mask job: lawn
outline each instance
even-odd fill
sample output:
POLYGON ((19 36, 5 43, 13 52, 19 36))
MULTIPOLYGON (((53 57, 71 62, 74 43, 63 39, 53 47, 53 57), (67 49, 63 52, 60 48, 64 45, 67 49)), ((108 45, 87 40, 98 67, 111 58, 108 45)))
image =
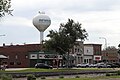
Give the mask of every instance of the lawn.
POLYGON ((101 70, 99 71, 104 70, 113 70, 110 68, 78 68, 74 69, 70 68, 70 69, 65 68, 61 69, 41 69, 37 68, 39 69, 33 68, 26 68, 28 69, 18 70, 9 70, 9 69, 5 71, 0 71, 1 72, 59 72, 70 71, 74 72, 72 71, 80 71, 91 70, 96 71, 101 70))
MULTIPOLYGON (((71 72, 76 71, 76 72, 79 71, 85 71, 90 70, 95 71, 99 71, 103 70, 101 71, 106 70, 114 70, 111 68, 79 68, 71 69, 73 68, 67 69, 68 68, 58 69, 43 69, 29 68, 25 68, 27 69, 19 70, 9 70, 9 69, 5 71, 0 71, 1 73, 4 72, 62 72, 73 71, 71 72)), ((110 77, 106 76, 101 76, 103 77, 100 76, 96 77, 98 76, 92 77, 85 77, 75 78, 77 76, 74 76, 74 78, 66 78, 67 77, 63 76, 64 78, 58 78, 60 77, 59 75, 57 79, 47 79, 47 78, 43 80, 104 80, 102 79, 107 80, 109 80, 109 78, 113 78, 110 80, 114 80, 115 78, 120 78, 120 76, 108 76, 110 77)), ((37 80, 42 80, 38 78, 37 78, 37 80)), ((118 79, 118 80, 119 80, 120 79, 118 79)))

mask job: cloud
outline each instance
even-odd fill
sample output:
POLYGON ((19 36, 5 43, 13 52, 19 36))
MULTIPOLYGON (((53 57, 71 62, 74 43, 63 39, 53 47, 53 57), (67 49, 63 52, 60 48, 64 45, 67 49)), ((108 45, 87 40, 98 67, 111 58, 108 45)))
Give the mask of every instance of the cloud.
POLYGON ((24 17, 13 17, 15 16, 10 17, 6 16, 8 17, 4 17, 4 18, 0 24, 2 25, 11 27, 11 26, 16 26, 17 28, 17 25, 22 26, 27 26, 31 27, 32 25, 32 20, 28 19, 24 17), (12 25, 10 26, 8 25, 12 25))
MULTIPOLYGON (((73 19, 76 23, 77 21, 81 23, 82 23, 82 28, 85 28, 87 31, 89 35, 88 39, 90 40, 84 42, 96 42, 104 44, 104 41, 99 40, 99 37, 106 37, 111 45, 115 45, 119 44, 119 40, 120 40, 119 36, 120 16, 119 17, 120 11, 120 0, 12 0, 12 9, 14 9, 13 13, 11 13, 15 16, 5 17, 0 24, 0 32, 7 35, 9 35, 5 37, 10 40, 3 40, 7 43, 13 42, 20 43, 28 42, 29 43, 35 42, 39 42, 39 31, 33 26, 32 21, 33 17, 39 12, 37 11, 44 11, 50 17, 52 22, 50 26, 44 33, 45 34, 44 38, 46 38, 45 36, 50 32, 48 31, 52 29, 54 30, 58 30, 60 23, 66 23, 68 19, 68 18, 73 19), (34 36, 34 38, 32 37, 30 36, 34 36)), ((3 42, 1 39, 0 41, 3 42)))

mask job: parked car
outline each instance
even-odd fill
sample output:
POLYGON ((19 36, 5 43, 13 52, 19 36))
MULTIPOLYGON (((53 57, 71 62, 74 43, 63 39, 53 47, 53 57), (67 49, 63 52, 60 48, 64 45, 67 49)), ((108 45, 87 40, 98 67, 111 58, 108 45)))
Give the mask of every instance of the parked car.
POLYGON ((65 64, 60 67, 64 68, 68 68, 66 67, 71 68, 75 67, 76 66, 72 64, 70 65, 65 64))
POLYGON ((111 68, 119 68, 119 65, 113 63, 109 63, 107 64, 111 66, 111 68))
POLYGON ((78 68, 81 67, 79 68, 84 68, 89 67, 89 64, 77 64, 76 67, 78 68))
POLYGON ((111 68, 111 65, 105 63, 101 63, 96 65, 98 66, 96 67, 101 68, 111 68))
POLYGON ((117 65, 117 68, 120 68, 120 63, 114 63, 112 64, 117 65))
POLYGON ((94 68, 97 67, 97 64, 90 64, 89 66, 90 68, 94 68))
POLYGON ((47 64, 41 63, 37 63, 36 65, 35 63, 35 68, 41 68, 48 69, 52 69, 53 67, 47 64))

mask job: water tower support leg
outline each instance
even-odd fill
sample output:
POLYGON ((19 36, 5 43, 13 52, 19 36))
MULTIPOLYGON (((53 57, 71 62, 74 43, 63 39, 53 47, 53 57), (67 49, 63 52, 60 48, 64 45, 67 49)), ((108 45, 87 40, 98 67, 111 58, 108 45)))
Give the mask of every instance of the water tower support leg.
POLYGON ((43 38, 43 32, 40 32, 40 44, 42 44, 43 38))

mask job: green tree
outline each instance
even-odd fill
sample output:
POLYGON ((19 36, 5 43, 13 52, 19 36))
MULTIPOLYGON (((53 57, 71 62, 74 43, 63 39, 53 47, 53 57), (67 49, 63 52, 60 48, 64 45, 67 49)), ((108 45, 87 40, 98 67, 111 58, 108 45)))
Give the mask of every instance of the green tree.
POLYGON ((118 49, 114 46, 108 46, 108 47, 104 49, 106 50, 116 50, 118 49))
POLYGON ((2 17, 6 15, 7 14, 13 15, 10 13, 14 10, 10 10, 11 6, 10 3, 11 5, 11 0, 0 0, 0 17, 2 17))
POLYGON ((118 52, 119 55, 120 53, 120 44, 117 46, 119 47, 118 52))
POLYGON ((61 54, 63 54, 69 52, 69 49, 73 47, 75 42, 76 42, 76 40, 80 39, 81 40, 85 40, 86 37, 87 39, 88 34, 85 29, 83 29, 81 28, 81 24, 79 22, 75 23, 72 19, 68 19, 68 22, 66 24, 62 23, 60 25, 59 31, 54 31, 52 30, 48 32, 50 33, 46 36, 51 38, 50 39, 45 41, 45 44, 44 44, 47 50, 53 50, 61 54))
POLYGON ((76 40, 80 39, 81 40, 85 40, 87 38, 88 34, 85 29, 82 29, 81 24, 79 22, 75 23, 72 19, 68 19, 68 22, 64 24, 65 23, 61 23, 60 26, 59 30, 58 31, 54 31, 52 30, 48 32, 50 33, 46 36, 51 38, 50 39, 45 41, 44 45, 47 50, 53 50, 60 54, 63 54, 61 55, 68 53, 69 56, 69 51, 72 47, 73 49, 74 43, 75 45, 76 40))

